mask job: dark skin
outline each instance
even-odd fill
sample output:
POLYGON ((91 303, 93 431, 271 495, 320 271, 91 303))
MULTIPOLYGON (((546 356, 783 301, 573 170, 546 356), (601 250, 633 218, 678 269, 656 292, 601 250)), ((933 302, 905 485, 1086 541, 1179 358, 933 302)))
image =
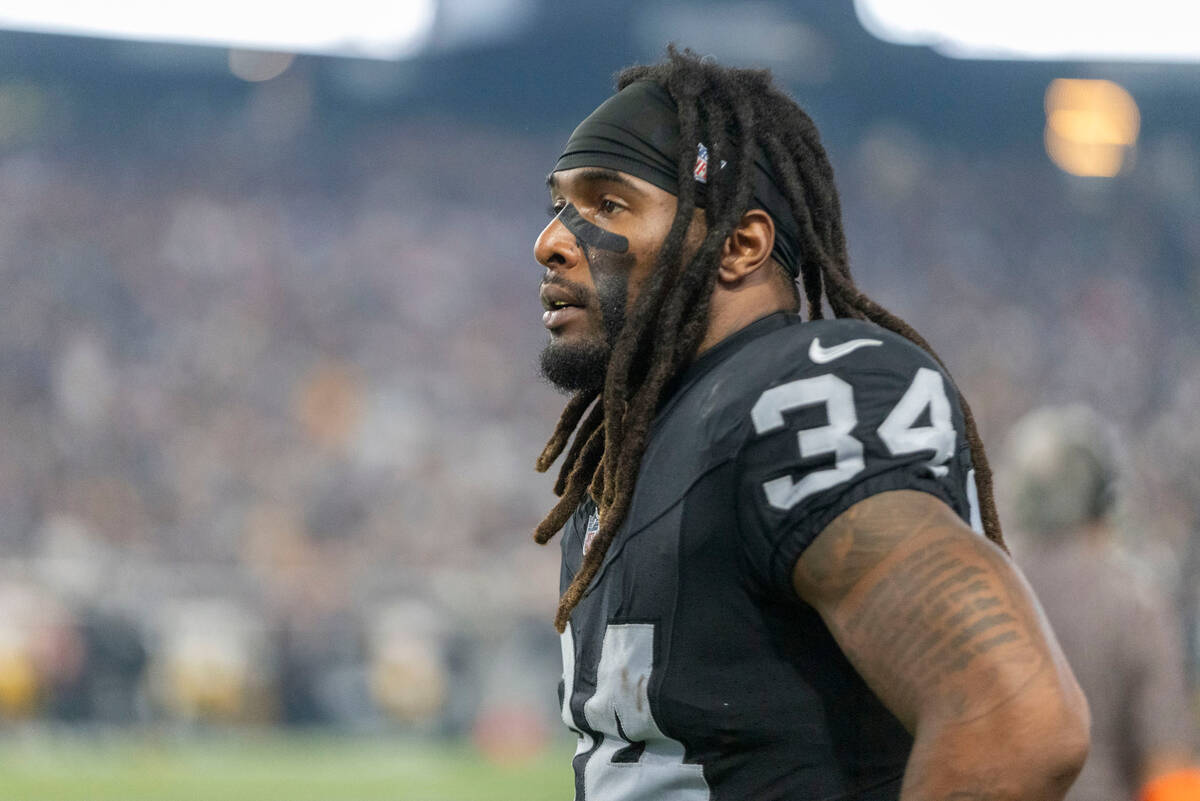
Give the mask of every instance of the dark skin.
MULTIPOLYGON (((552 220, 536 239, 534 256, 548 269, 542 283, 543 298, 568 299, 579 305, 565 311, 550 329, 551 340, 542 359, 545 368, 548 355, 560 356, 572 352, 582 358, 593 355, 594 381, 602 381, 608 350, 616 334, 612 321, 614 308, 627 312, 635 301, 642 283, 653 267, 661 244, 678 207, 675 196, 637 177, 616 171, 591 168, 578 168, 553 173, 548 180, 553 211, 570 202, 588 222, 629 239, 629 252, 620 254, 589 247, 557 220, 552 220)), ((794 308, 794 298, 778 278, 778 267, 770 257, 775 226, 763 210, 750 210, 726 244, 711 309, 709 330, 700 347, 701 352, 753 321, 778 310, 794 308)), ((689 251, 694 252, 705 230, 703 210, 697 210, 688 237, 689 251)))
MULTIPOLYGON (((1087 756, 1087 705, 1026 582, 1005 554, 971 529, 942 501, 923 492, 899 491, 878 494, 856 504, 830 523, 796 562, 792 583, 799 597, 815 609, 868 685, 915 737, 901 795, 902 801, 1053 801, 1063 797, 1087 756)), ((589 222, 628 238, 625 309, 631 308, 675 214, 675 196, 624 173, 580 168, 553 174, 550 181, 552 204, 572 203, 589 222)), ((771 258, 775 230, 767 213, 751 209, 724 244, 703 350, 766 314, 794 306, 771 258)), ((614 261, 589 258, 580 242, 559 221, 552 221, 537 239, 535 254, 552 284, 567 281, 593 294, 614 261)), ((551 328, 551 348, 587 348, 606 342, 603 316, 585 304, 551 328)), ((703 211, 694 218, 688 240, 696 243, 704 231, 703 211)))

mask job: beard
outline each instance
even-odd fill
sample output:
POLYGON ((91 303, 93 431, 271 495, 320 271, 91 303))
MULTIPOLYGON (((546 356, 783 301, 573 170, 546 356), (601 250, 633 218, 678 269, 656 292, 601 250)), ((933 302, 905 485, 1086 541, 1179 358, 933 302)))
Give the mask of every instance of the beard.
POLYGON ((561 392, 570 393, 581 391, 598 391, 603 387, 611 351, 609 343, 604 340, 568 343, 551 341, 543 350, 540 357, 540 368, 543 378, 561 392))
POLYGON ((625 323, 625 312, 628 295, 628 265, 624 257, 613 254, 611 260, 589 248, 589 260, 595 281, 595 291, 589 290, 551 273, 546 282, 558 283, 571 289, 587 310, 591 330, 586 336, 567 341, 552 338, 540 355, 541 376, 561 392, 598 391, 603 387, 613 347, 625 323))

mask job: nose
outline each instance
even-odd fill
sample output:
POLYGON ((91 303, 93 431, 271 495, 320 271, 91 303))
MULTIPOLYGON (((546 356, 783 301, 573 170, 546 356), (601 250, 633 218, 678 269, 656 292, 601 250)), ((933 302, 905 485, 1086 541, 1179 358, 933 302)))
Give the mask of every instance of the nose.
POLYGON ((556 216, 542 231, 535 242, 534 254, 537 261, 548 269, 561 270, 570 270, 580 263, 581 253, 576 238, 556 216))

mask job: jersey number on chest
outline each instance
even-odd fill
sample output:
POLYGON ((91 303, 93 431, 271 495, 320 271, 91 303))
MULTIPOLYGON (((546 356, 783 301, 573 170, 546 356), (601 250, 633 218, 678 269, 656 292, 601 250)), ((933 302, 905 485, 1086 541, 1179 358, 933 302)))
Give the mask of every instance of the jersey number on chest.
POLYGON ((584 721, 577 721, 571 708, 575 674, 575 652, 573 631, 569 624, 561 638, 564 675, 564 697, 561 715, 566 725, 580 734, 575 764, 584 759, 582 796, 575 801, 660 801, 665 798, 681 801, 708 801, 710 794, 701 765, 684 763, 684 744, 665 736, 654 719, 649 702, 649 689, 652 677, 655 633, 654 624, 611 624, 606 627, 596 677, 596 690, 583 706, 584 721))

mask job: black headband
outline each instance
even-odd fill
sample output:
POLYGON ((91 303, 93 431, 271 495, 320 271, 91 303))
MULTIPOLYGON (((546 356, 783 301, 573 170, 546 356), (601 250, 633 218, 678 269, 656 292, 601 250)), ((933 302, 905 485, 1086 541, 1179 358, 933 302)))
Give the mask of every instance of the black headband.
MULTIPOLYGON (((680 141, 677 105, 664 86, 652 81, 636 81, 611 97, 580 123, 569 139, 553 171, 582 167, 600 167, 618 170, 645 180, 678 196, 677 164, 684 146, 680 141)), ((776 232, 772 256, 794 276, 799 274, 799 229, 779 179, 762 149, 756 147, 753 177, 753 207, 764 209, 774 221, 776 232)), ((693 176, 697 182, 696 205, 705 206, 707 172, 721 167, 708 164, 708 151, 702 141, 686 146, 689 153, 695 148, 697 159, 693 176)))

